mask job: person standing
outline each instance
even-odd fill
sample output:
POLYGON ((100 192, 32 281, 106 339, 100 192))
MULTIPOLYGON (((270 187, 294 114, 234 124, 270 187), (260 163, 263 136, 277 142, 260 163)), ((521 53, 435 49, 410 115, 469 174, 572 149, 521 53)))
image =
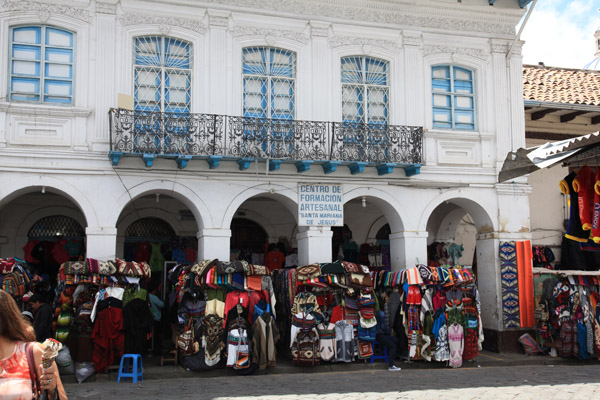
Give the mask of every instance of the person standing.
POLYGON ((52 332, 53 312, 51 306, 45 302, 43 298, 39 294, 35 294, 29 299, 29 303, 32 309, 34 317, 33 325, 35 333, 36 339, 38 342, 42 342, 48 338, 52 338, 52 332))
MULTIPOLYGON (((402 369, 394 365, 394 360, 399 342, 398 338, 392 336, 391 328, 388 323, 388 318, 386 318, 386 313, 381 309, 375 313, 377 322, 376 329, 376 341, 381 345, 385 346, 388 350, 388 371, 399 371, 402 369)), ((382 301, 380 303, 380 307, 389 302, 389 295, 384 292, 382 301)))
MULTIPOLYGON (((13 298, 4 291, 0 289, 0 396, 3 400, 22 399, 31 399, 33 390, 29 369, 29 365, 27 353, 28 342, 35 342, 34 332, 22 316, 13 298)), ((55 361, 49 368, 44 368, 42 364, 42 348, 40 344, 33 344, 33 359, 35 363, 35 369, 39 378, 41 392, 47 391, 49 400, 63 399, 67 399, 55 361)))

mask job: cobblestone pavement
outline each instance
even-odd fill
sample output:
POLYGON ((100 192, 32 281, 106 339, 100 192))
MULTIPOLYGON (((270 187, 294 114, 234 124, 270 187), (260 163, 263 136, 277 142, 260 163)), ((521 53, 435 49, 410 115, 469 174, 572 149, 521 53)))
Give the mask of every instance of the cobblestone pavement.
POLYGON ((600 398, 600 365, 566 366, 541 365, 533 366, 416 370, 405 369, 397 372, 390 372, 384 369, 342 372, 275 374, 251 376, 232 376, 208 377, 147 380, 141 383, 123 382, 99 382, 64 385, 70 400, 91 399, 113 400, 120 399, 181 399, 234 400, 249 399, 282 400, 305 399, 335 400, 418 399, 533 399, 538 400, 563 399, 584 399, 589 400, 600 398))

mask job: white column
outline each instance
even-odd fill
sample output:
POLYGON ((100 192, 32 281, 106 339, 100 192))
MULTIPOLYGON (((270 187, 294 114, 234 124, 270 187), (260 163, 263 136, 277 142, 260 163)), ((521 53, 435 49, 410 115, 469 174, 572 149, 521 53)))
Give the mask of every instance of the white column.
POLYGON ((390 245, 390 259, 392 271, 398 271, 405 268, 411 268, 418 264, 427 264, 427 242, 428 232, 424 231, 403 231, 405 232, 394 233, 389 235, 390 245))
POLYGON ((86 227, 86 258, 92 258, 104 261, 110 260, 114 260, 116 257, 117 227, 86 227))
POLYGON ((501 279, 498 251, 499 241, 496 234, 478 234, 476 244, 477 270, 477 283, 480 296, 482 325, 487 329, 498 330, 503 330, 502 298, 501 279))
POLYGON ((320 263, 332 262, 332 237, 333 233, 330 228, 314 227, 299 227, 299 231, 297 235, 298 251, 298 262, 300 266, 302 266, 317 262, 320 263))
POLYGON ((94 129, 88 129, 88 135, 92 136, 91 130, 94 136, 89 138, 79 137, 76 143, 77 149, 86 149, 88 140, 92 141, 94 150, 104 150, 109 141, 109 123, 108 112, 110 107, 116 107, 115 72, 116 58, 115 54, 116 32, 116 0, 105 0, 96 2, 95 30, 91 32, 93 45, 95 46, 95 53, 90 52, 91 57, 89 73, 91 78, 86 93, 90 104, 94 105, 95 111, 93 116, 95 124, 94 129))
POLYGON ((209 86, 210 98, 209 109, 211 113, 220 114, 227 114, 227 97, 223 92, 224 84, 228 79, 228 71, 225 67, 227 64, 227 29, 229 22, 229 12, 214 10, 208 10, 209 29, 210 79, 209 86))
POLYGON ((404 30, 402 33, 404 52, 404 69, 406 76, 404 81, 405 89, 406 124, 413 126, 424 126, 424 121, 423 112, 424 96, 423 57, 421 49, 422 45, 422 36, 421 32, 404 30))
POLYGON ((312 53, 312 82, 309 86, 313 92, 311 97, 312 101, 311 119, 318 121, 323 121, 331 119, 332 96, 330 92, 331 88, 329 80, 329 74, 323 71, 331 71, 331 58, 329 55, 329 50, 328 39, 330 23, 315 21, 310 21, 310 29, 312 53))
POLYGON ((198 260, 213 259, 218 259, 221 261, 230 261, 230 247, 231 229, 218 229, 206 228, 198 232, 197 236, 198 240, 198 260))
POLYGON ((525 147, 525 119, 523 99, 523 81, 522 76, 523 66, 521 52, 523 42, 519 41, 513 48, 510 59, 509 70, 510 98, 509 104, 511 113, 512 151, 521 147, 525 147))
POLYGON ((510 115, 509 102, 509 95, 510 91, 508 79, 506 55, 507 49, 507 41, 492 39, 491 44, 493 69, 494 91, 494 109, 495 113, 494 118, 495 122, 496 142, 496 155, 497 167, 501 168, 503 162, 508 152, 512 150, 513 145, 510 131, 511 129, 510 119, 506 117, 510 115))

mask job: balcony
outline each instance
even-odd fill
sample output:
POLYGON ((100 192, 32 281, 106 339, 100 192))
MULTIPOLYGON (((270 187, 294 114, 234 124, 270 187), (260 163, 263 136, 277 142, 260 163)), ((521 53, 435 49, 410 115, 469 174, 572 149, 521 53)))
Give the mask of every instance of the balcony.
POLYGON ((211 169, 219 167, 220 161, 230 160, 238 162, 240 170, 246 170, 253 161, 269 162, 269 170, 277 170, 282 163, 292 163, 296 165, 298 172, 305 172, 313 165, 321 165, 325 173, 331 173, 339 166, 347 166, 353 174, 363 172, 365 167, 375 167, 380 175, 391 173, 395 167, 405 168, 406 177, 418 174, 422 161, 423 128, 419 127, 372 124, 270 119, 254 118, 208 114, 145 112, 117 109, 110 109, 110 159, 115 166, 123 156, 141 156, 148 168, 157 157, 175 159, 179 168, 185 168, 191 159, 205 159, 211 169))

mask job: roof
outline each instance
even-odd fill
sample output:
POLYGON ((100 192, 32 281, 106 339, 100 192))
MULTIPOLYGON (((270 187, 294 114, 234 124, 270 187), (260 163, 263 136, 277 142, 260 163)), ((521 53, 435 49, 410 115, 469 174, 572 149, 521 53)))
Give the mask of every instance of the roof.
POLYGON ((579 159, 586 159, 578 156, 594 148, 594 157, 598 159, 597 149, 600 142, 600 131, 593 133, 578 137, 560 141, 530 148, 521 148, 516 151, 508 153, 500 172, 498 181, 502 182, 523 175, 530 173, 542 168, 547 168, 560 162, 569 163, 569 160, 576 156, 579 159))
POLYGON ((524 88, 523 93, 525 101, 532 101, 586 105, 600 106, 600 71, 574 69, 529 65, 523 65, 523 82, 524 88))

